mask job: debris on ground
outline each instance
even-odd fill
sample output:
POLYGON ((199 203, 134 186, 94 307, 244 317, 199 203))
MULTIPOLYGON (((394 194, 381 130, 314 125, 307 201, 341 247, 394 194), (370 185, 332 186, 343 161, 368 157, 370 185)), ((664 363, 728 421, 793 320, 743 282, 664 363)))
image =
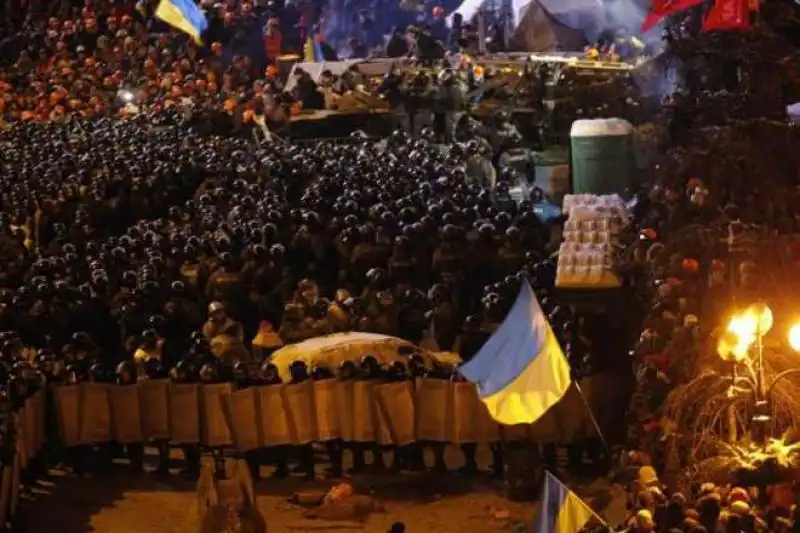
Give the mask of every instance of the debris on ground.
POLYGON ((373 497, 364 495, 352 495, 347 498, 319 506, 306 512, 304 516, 307 518, 311 518, 327 520, 343 520, 364 521, 373 513, 382 513, 386 512, 384 507, 373 497))

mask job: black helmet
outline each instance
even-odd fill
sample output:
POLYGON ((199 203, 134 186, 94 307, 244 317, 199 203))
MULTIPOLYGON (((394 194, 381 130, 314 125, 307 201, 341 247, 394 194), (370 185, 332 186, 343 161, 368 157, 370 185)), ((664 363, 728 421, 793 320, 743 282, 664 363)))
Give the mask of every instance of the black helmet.
POLYGON ((303 361, 297 360, 291 363, 289 368, 292 381, 297 382, 301 382, 306 380, 309 376, 307 364, 303 361))
POLYGON ((334 377, 333 373, 327 365, 322 364, 320 365, 315 365, 312 369, 312 379, 316 381, 320 380, 329 379, 334 377))
POLYGON ((119 384, 131 384, 136 382, 137 378, 137 371, 135 362, 131 360, 125 360, 118 364, 115 372, 118 385, 119 384))
POLYGON ((249 378, 249 369, 246 363, 242 361, 236 361, 233 366, 233 377, 236 382, 240 384, 246 382, 249 378))
POLYGON ((405 364, 401 361, 396 360, 389 364, 386 370, 387 375, 393 379, 400 380, 405 379, 408 375, 408 370, 405 364))
POLYGON ((158 359, 151 358, 144 361, 144 371, 148 378, 153 379, 157 379, 165 377, 165 371, 163 366, 158 359))
POLYGON ((201 367, 199 375, 201 382, 206 383, 212 383, 216 381, 218 376, 218 370, 216 365, 212 363, 206 363, 201 367))
POLYGON ((416 353, 408 356, 408 367, 410 374, 414 377, 420 377, 424 375, 426 371, 425 363, 423 358, 420 354, 416 353))
POLYGON ((350 360, 345 360, 340 363, 339 368, 339 377, 346 380, 356 378, 358 374, 358 370, 355 363, 350 360))
POLYGON ((380 365, 377 359, 374 355, 368 354, 362 357, 360 363, 360 368, 363 375, 366 379, 372 378, 376 378, 380 372, 380 365))
POLYGON ((273 362, 265 361, 261 367, 261 376, 267 383, 272 384, 279 383, 281 380, 279 372, 277 367, 273 362))

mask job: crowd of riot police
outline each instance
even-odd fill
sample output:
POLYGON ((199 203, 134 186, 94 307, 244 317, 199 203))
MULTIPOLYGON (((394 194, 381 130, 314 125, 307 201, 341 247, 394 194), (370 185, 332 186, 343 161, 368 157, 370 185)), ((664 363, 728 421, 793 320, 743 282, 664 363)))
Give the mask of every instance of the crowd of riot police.
MULTIPOLYGON (((555 266, 547 251, 550 229, 534 215, 531 203, 502 201, 503 186, 493 190, 472 179, 467 171, 481 152, 475 139, 438 146, 428 134, 413 138, 399 131, 381 142, 357 138, 300 145, 276 144, 258 147, 241 138, 199 134, 170 112, 121 120, 101 118, 49 124, 18 124, 0 133, 2 273, 0 279, 0 369, 10 397, 22 393, 29 373, 41 372, 52 386, 94 381, 106 383, 170 377, 177 382, 234 381, 240 385, 273 383, 278 376, 268 356, 279 345, 338 331, 367 331, 397 336, 417 344, 424 341, 469 360, 496 328, 515 299, 521 277, 530 279, 576 372, 589 374, 602 364, 603 352, 593 350, 587 337, 600 326, 576 316, 553 296, 555 266), (254 341, 264 323, 273 324, 280 343, 265 347, 254 341), (221 356, 213 341, 222 334, 236 347, 221 356)), ((359 365, 345 360, 340 369, 292 365, 292 379, 408 379, 422 372, 411 356, 405 364, 380 369, 368 358, 359 365)), ((397 465, 421 467, 418 447, 395 455, 397 465)), ((65 456, 77 468, 99 456, 78 450, 65 456)), ((344 445, 327 446, 334 473, 339 473, 344 445)), ((452 368, 428 368, 428 377, 452 379, 452 368)), ((308 476, 313 457, 307 449, 296 456, 308 476)), ((185 447, 190 470, 196 470, 199 449, 185 447)), ((280 473, 286 473, 289 454, 272 454, 280 473)), ((355 446, 353 460, 356 471, 363 466, 365 448, 355 446)), ((513 169, 497 169, 501 184, 515 179, 513 169)), ((134 465, 141 465, 141 447, 129 449, 134 465)), ((466 450, 468 468, 475 467, 474 450, 466 450)), ((443 468, 441 447, 436 448, 436 468, 443 468)), ((162 470, 166 469, 167 443, 162 443, 162 470)), ((499 454, 494 461, 497 474, 503 469, 499 454)), ((50 423, 54 443, 57 424, 50 423)))

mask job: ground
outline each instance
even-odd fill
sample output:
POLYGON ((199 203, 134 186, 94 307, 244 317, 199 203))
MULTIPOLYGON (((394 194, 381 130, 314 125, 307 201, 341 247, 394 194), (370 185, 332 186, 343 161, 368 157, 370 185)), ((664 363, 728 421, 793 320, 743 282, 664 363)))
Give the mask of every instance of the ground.
MULTIPOLYGON (((288 501, 298 491, 323 490, 332 484, 321 479, 312 484, 296 479, 278 481, 270 479, 260 481, 257 487, 259 509, 266 519, 269 533, 296 533, 321 531, 344 532, 385 533, 394 521, 404 521, 409 533, 437 532, 446 533, 516 531, 520 524, 531 524, 534 513, 535 504, 510 502, 504 497, 502 484, 494 484, 484 477, 471 480, 456 473, 445 475, 381 475, 361 477, 355 481, 358 492, 374 494, 387 511, 373 514, 365 522, 304 519, 305 509, 288 501)), ((136 476, 121 467, 103 476, 81 477, 60 469, 51 470, 47 478, 39 481, 23 502, 19 515, 19 533, 196 533, 198 529, 195 486, 176 474, 160 479, 151 473, 136 476)))

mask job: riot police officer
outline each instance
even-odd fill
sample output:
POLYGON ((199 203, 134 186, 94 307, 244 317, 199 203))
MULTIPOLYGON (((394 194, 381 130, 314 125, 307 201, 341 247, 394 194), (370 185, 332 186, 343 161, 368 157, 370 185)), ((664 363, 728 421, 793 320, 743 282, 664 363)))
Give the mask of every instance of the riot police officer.
MULTIPOLYGON (((335 478, 341 477, 343 473, 343 443, 340 437, 330 438, 324 441, 325 448, 330 462, 330 475, 335 478)), ((316 382, 320 382, 334 379, 335 377, 330 368, 324 365, 315 365, 312 369, 312 379, 316 382)))
MULTIPOLYGON (((249 387, 258 385, 260 381, 260 377, 251 375, 250 368, 248 364, 242 361, 238 361, 233 365, 232 372, 233 381, 237 389, 245 389, 249 387)), ((260 459, 258 450, 252 450, 245 453, 245 461, 251 473, 253 480, 256 481, 260 478, 260 459)))
MULTIPOLYGON (((192 360, 190 356, 186 356, 177 363, 170 372, 170 377, 172 382, 178 385, 183 385, 196 384, 199 380, 199 373, 195 364, 192 360)), ((183 454, 185 463, 184 473, 191 479, 195 479, 199 475, 200 469, 200 448, 198 444, 184 443, 179 446, 183 454)))
MULTIPOLYGON (((359 379, 366 381, 378 382, 383 378, 382 374, 381 367, 374 355, 369 354, 362 357, 359 367, 359 379)), ((366 451, 371 452, 373 460, 371 466, 374 470, 380 471, 386 469, 381 446, 378 441, 362 443, 361 451, 362 455, 366 451)))
MULTIPOLYGON (((433 441, 428 443, 434 455, 434 465, 433 470, 437 472, 445 472, 447 468, 444 457, 446 443, 442 442, 433 441)), ((445 380, 450 380, 452 373, 452 368, 446 365, 434 361, 432 367, 424 373, 424 378, 428 379, 445 380)))
MULTIPOLYGON (((163 379, 168 377, 168 373, 165 369, 160 360, 155 358, 145 359, 142 366, 140 366, 140 379, 163 379)), ((168 439, 159 439, 154 442, 158 450, 159 458, 158 466, 156 472, 157 474, 164 475, 169 473, 169 463, 170 447, 168 439)))
MULTIPOLYGON (((116 384, 122 386, 137 386, 138 374, 136 365, 132 360, 127 360, 119 363, 116 368, 115 374, 116 380, 116 384)), ((129 443, 124 446, 128 456, 132 469, 137 472, 143 471, 144 447, 143 443, 129 443)))
MULTIPOLYGON (((309 443, 297 445, 295 450, 299 463, 299 469, 307 480, 312 480, 315 478, 313 444, 309 443)), ((305 362, 297 360, 291 363, 290 368, 291 381, 288 385, 298 385, 303 383, 310 379, 308 368, 305 362)))
MULTIPOLYGON (((275 464, 275 470, 273 477, 280 479, 287 477, 289 473, 288 464, 288 447, 284 445, 278 445, 265 450, 269 456, 271 454, 275 464)), ((282 379, 276 365, 270 361, 266 361, 261 365, 259 382, 266 387, 280 386, 282 383, 282 379)))

